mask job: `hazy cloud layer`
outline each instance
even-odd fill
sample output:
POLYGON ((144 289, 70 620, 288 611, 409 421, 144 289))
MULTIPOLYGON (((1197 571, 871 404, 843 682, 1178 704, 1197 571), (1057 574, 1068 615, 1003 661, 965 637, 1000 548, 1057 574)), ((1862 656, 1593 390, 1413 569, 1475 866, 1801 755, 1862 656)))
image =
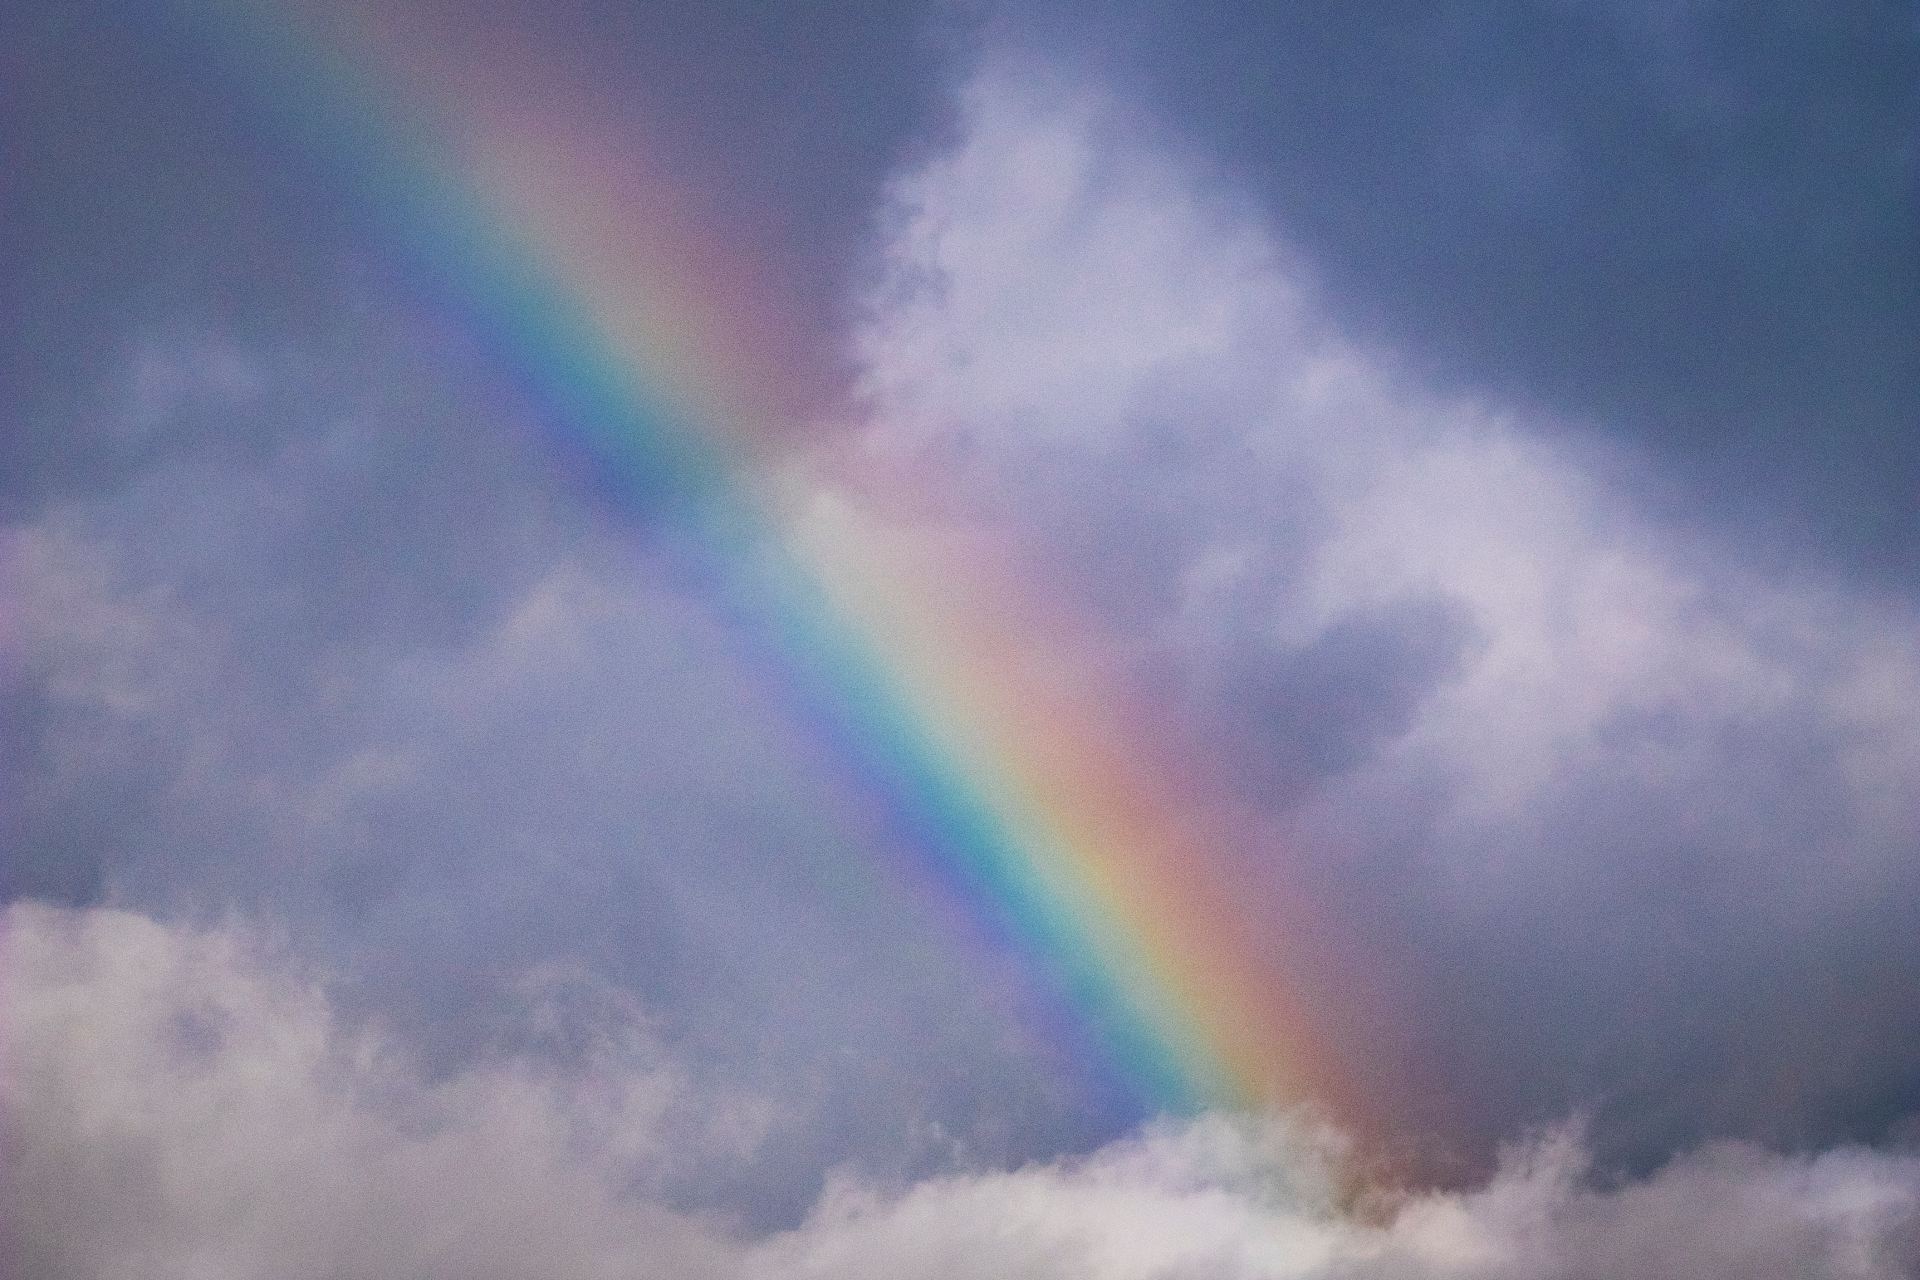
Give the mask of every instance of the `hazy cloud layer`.
POLYGON ((888 1280, 1172 1280, 1177 1277, 1414 1280, 1640 1280, 1651 1275, 1721 1280, 1895 1280, 1920 1264, 1920 1159, 1861 1149, 1797 1159, 1732 1145, 1683 1156, 1643 1182, 1595 1183, 1575 1139, 1562 1135, 1511 1151, 1490 1183, 1472 1191, 1383 1202, 1361 1215, 1337 1207, 1335 1150, 1282 1122, 1212 1118, 1155 1128, 1078 1160, 951 1176, 892 1191, 839 1183, 798 1229, 759 1237, 660 1203, 661 1176, 686 1161, 734 1161, 756 1140, 766 1103, 711 1094, 661 1054, 629 1001, 587 998, 563 977, 530 992, 521 1016, 545 1034, 573 1037, 583 1049, 570 1065, 510 1054, 436 1080, 375 1028, 352 1028, 256 934, 232 927, 197 932, 124 912, 13 906, 4 917, 9 1037, 0 1069, 0 1124, 10 1152, 0 1189, 7 1249, 35 1277, 461 1277, 884 1277, 888 1280))
MULTIPOLYGON (((300 626, 306 600, 256 579, 278 539, 300 539, 314 511, 277 505, 230 525, 148 519, 146 540, 131 544, 119 522, 143 520, 144 501, 61 507, 6 540, 18 664, 8 673, 24 751, 7 762, 23 804, 8 810, 15 893, 126 905, 202 921, 236 910, 274 921, 294 947, 339 980, 343 1000, 398 1021, 431 1062, 457 1065, 485 1046, 530 967, 575 966, 662 1009, 664 1035, 708 1072, 782 1091, 793 1119, 758 1153, 766 1165, 740 1194, 779 1213, 839 1159, 890 1168, 944 1158, 956 1143, 1013 1152, 1089 1124, 1052 1073, 1066 1064, 1022 1022, 1027 998, 1010 958, 969 954, 967 938, 906 893, 906 883, 854 823, 839 780, 735 644, 685 592, 605 530, 514 542, 513 553, 548 562, 503 566, 484 610, 453 638, 340 618, 335 633, 300 626), (219 566, 202 581, 169 570, 198 561, 219 566)), ((312 483, 301 462, 201 475, 200 511, 312 483)))
POLYGON ((1129 1106, 1123 1087, 1035 1023, 1031 979, 915 894, 914 872, 877 843, 844 779, 791 707, 756 642, 722 627, 660 529, 603 504, 457 336, 385 297, 357 336, 264 352, 218 330, 161 331, 132 341, 62 425, 87 440, 140 439, 147 456, 124 472, 48 484, 28 518, 0 533, 7 653, 0 680, 9 750, 0 761, 8 895, 124 905, 189 920, 260 914, 340 979, 343 1000, 394 1017, 435 1064, 458 1064, 492 1031, 526 967, 566 963, 640 994, 662 1011, 663 1035, 707 1070, 784 1093, 792 1112, 748 1173, 716 1169, 711 1190, 777 1218, 797 1212, 833 1163, 893 1170, 938 1166, 958 1148, 1010 1159, 1094 1140, 1129 1106), (445 338, 430 371, 404 367, 412 324, 445 338))

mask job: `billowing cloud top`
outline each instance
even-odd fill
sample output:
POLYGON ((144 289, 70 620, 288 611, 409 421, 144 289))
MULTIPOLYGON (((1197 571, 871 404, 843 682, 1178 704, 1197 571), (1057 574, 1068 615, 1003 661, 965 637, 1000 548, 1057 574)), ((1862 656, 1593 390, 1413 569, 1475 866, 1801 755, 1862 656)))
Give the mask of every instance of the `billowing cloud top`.
POLYGON ((9 1151, 7 1245, 22 1274, 49 1277, 141 1275, 514 1277, 857 1277, 1133 1280, 1173 1276, 1415 1279, 1686 1276, 1707 1280, 1895 1280, 1920 1262, 1920 1159, 1853 1149, 1797 1159, 1724 1144, 1676 1160, 1645 1181, 1606 1190, 1589 1186, 1578 1136, 1560 1133, 1508 1151, 1490 1183, 1470 1193, 1417 1195, 1343 1212, 1329 1195, 1324 1137, 1274 1122, 1216 1117, 1159 1125, 1083 1159, 937 1177, 900 1190, 838 1181, 801 1225, 757 1238, 662 1197, 662 1175, 688 1160, 734 1162, 763 1123, 754 1104, 703 1094, 618 1001, 583 1015, 571 984, 551 981, 528 1000, 527 1015, 590 1046, 574 1067, 519 1053, 436 1078, 389 1040, 351 1027, 256 934, 168 927, 129 912, 14 906, 7 916, 12 1047, 4 1079, 9 1151))

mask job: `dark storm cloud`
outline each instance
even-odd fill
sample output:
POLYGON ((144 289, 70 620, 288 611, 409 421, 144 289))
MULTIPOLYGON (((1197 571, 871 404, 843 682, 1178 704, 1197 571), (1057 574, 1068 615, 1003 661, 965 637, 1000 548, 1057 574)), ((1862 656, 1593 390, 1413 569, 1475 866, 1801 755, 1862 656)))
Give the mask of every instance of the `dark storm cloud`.
POLYGON ((1758 3, 1243 4, 1225 0, 1169 5, 1120 2, 1048 5, 1038 39, 1056 52, 1116 64, 1150 87, 1159 112, 1263 199, 1308 258, 1341 319, 1431 381, 1483 390, 1658 447, 1689 481, 1678 507, 1746 521, 1782 547, 1815 535, 1900 584, 1920 548, 1911 500, 1920 483, 1920 190, 1914 141, 1920 48, 1910 5, 1874 1, 1758 3))
POLYGON ((1232 755, 1243 763, 1253 783, 1274 796, 1357 766, 1411 726, 1424 698, 1456 674, 1474 644, 1470 615, 1445 598, 1426 599, 1410 596, 1384 606, 1369 606, 1342 616, 1305 644, 1288 648, 1245 633, 1233 638, 1242 647, 1231 655, 1217 654, 1206 699, 1219 710, 1215 722, 1238 727, 1232 755))
POLYGON ((228 424, 204 414, 174 416, 182 398, 205 390, 190 379, 116 432, 83 428, 110 378, 131 378, 139 341, 168 326, 189 339, 212 318, 229 327, 291 305, 310 308, 325 279, 311 269, 325 252, 300 247, 303 227, 273 227, 258 191, 260 167, 246 162, 233 106, 143 41, 139 24, 109 23, 98 9, 78 6, 9 6, 0 17, 0 51, 7 118, 1 240, 9 267, 1 284, 0 407, 8 425, 0 446, 0 514, 29 515, 50 494, 117 485, 165 455, 188 448, 252 451, 272 444, 260 421, 228 424))
MULTIPOLYGON (((865 830, 835 822, 832 771, 779 709, 649 516, 603 502, 605 476, 554 436, 507 361, 420 291, 410 265, 368 234, 362 192, 293 139, 186 27, 82 5, 6 9, 0 28, 8 111, 4 299, 9 322, 0 333, 0 495, 9 651, 0 675, 5 895, 128 906, 171 918, 260 917, 336 970, 353 1008, 397 1020, 447 1070, 481 1049, 526 968, 572 964, 656 1001, 667 1033, 704 1071, 778 1082, 786 1117, 727 1201, 744 1212, 792 1217, 838 1161, 898 1172, 949 1156, 956 1145, 1010 1158, 1088 1139, 1123 1102, 1112 1079, 1063 1101, 1081 1070, 1032 1037, 1023 977, 991 954, 963 973, 964 931, 917 919, 865 830), (1030 1070, 1037 1054, 1074 1081, 1030 1070)), ((906 8, 844 9, 832 24, 668 6, 473 11, 453 15, 488 38, 517 27, 613 77, 601 87, 652 138, 673 138, 681 174, 757 250, 796 267, 789 296, 827 365, 841 260, 917 107, 940 92, 925 15, 906 8)))
POLYGON ((1920 1021, 1910 997, 1920 986, 1920 949, 1911 945, 1915 836, 1910 826, 1877 829, 1863 818, 1858 790, 1847 776, 1848 732, 1824 709, 1804 702, 1709 722, 1679 723, 1678 708, 1617 714, 1599 728, 1594 745, 1565 761, 1514 830, 1474 824, 1450 835, 1428 832, 1426 856, 1436 865, 1530 864, 1528 874, 1481 880, 1441 945, 1446 980, 1486 1021, 1490 1041, 1525 1046, 1530 1066, 1493 1054, 1474 1090, 1479 1108, 1550 1119, 1578 1098, 1637 1161, 1659 1160, 1679 1140, 1739 1130, 1792 1146, 1879 1136, 1920 1105, 1920 1021), (1527 846, 1552 841, 1550 862, 1527 846))
MULTIPOLYGON (((532 19, 583 47, 582 61, 618 85, 648 137, 668 145, 689 182, 704 191, 742 250, 756 251, 789 277, 814 323, 831 322, 834 337, 845 317, 847 264, 864 242, 882 184, 910 147, 923 145, 929 119, 943 109, 968 25, 960 15, 910 0, 865 0, 828 6, 770 6, 750 0, 675 0, 637 5, 611 0, 587 0, 572 10, 562 5, 532 19)), ((509 26, 530 21, 525 6, 494 5, 509 26)), ((462 23, 472 23, 471 5, 449 7, 462 23)), ((833 357, 832 344, 825 341, 815 355, 833 357)))
MULTIPOLYGON (((230 424, 187 412, 144 424, 135 439, 71 429, 93 389, 119 373, 133 345, 158 328, 222 330, 253 350, 355 342, 366 312, 413 288, 415 267, 367 231, 382 196, 337 157, 317 153, 243 66, 225 60, 186 6, 83 3, 55 6, 8 5, 0 15, 0 100, 7 112, 1 218, 0 339, 0 515, 27 511, 48 491, 116 484, 154 461, 187 448, 259 452, 292 426, 281 413, 230 424)), ((647 148, 730 252, 765 265, 761 283, 798 334, 796 411, 810 411, 844 380, 838 337, 849 265, 884 177, 942 99, 957 22, 920 4, 876 3, 803 10, 745 4, 444 5, 424 2, 405 6, 412 20, 509 68, 521 57, 589 88, 592 109, 647 148)))

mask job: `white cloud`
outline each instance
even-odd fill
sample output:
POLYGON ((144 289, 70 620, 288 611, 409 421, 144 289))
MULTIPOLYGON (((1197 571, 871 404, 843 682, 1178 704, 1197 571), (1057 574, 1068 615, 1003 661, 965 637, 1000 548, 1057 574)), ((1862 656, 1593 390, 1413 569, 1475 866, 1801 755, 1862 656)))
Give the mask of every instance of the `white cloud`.
POLYGON ((265 945, 238 930, 190 931, 124 912, 13 906, 5 917, 7 969, 4 1105, 8 1148, 5 1227, 20 1274, 38 1277, 603 1277, 712 1275, 716 1244, 700 1224, 624 1194, 667 1155, 634 1142, 635 1127, 654 1128, 683 1085, 617 1026, 576 1071, 516 1059, 435 1081, 380 1035, 345 1026, 316 987, 275 966, 265 945))
MULTIPOLYGON (((1683 1157, 1646 1180, 1606 1186, 1589 1178, 1578 1141, 1564 1133, 1510 1153, 1486 1186, 1342 1208, 1336 1147, 1277 1119, 1213 1117, 1160 1125, 1090 1155, 1007 1171, 957 1173, 888 1192, 841 1183, 799 1227, 750 1239, 659 1199, 659 1166, 726 1153, 728 1142, 672 1129, 674 1110, 722 1114, 734 1107, 659 1058, 632 1010, 602 1008, 593 1051, 571 1069, 519 1056, 436 1080, 376 1031, 347 1023, 271 946, 241 927, 195 931, 124 912, 13 906, 4 917, 7 982, 0 1101, 8 1158, 0 1180, 0 1230, 19 1274, 42 1280, 495 1276, 881 1280, 1252 1280, 1645 1280, 1897 1280, 1920 1264, 1920 1158, 1859 1149, 1795 1158, 1729 1145, 1683 1157)), ((529 1016, 555 1016, 549 990, 529 1016)))
POLYGON ((773 1247, 770 1275, 866 1278, 909 1276, 946 1280, 999 1277, 1123 1280, 1206 1277, 1210 1280, 1325 1280, 1365 1277, 1381 1280, 1641 1280, 1653 1277, 1725 1280, 1894 1280, 1920 1262, 1920 1161, 1856 1150, 1797 1160, 1730 1145, 1686 1156, 1644 1181, 1601 1190, 1591 1183, 1579 1144, 1563 1134, 1510 1153, 1491 1181, 1475 1191, 1416 1195, 1363 1212, 1344 1212, 1318 1193, 1311 1175, 1321 1155, 1283 1127, 1215 1118, 1149 1133, 1078 1162, 927 1183, 893 1199, 831 1201, 804 1229, 773 1247))
POLYGON ((1359 769, 1318 789, 1318 821, 1341 827, 1353 811, 1422 804, 1436 775, 1451 781, 1442 833, 1456 853, 1512 844, 1496 832, 1533 822, 1570 778, 1608 774, 1628 790, 1720 796, 1728 775, 1727 737, 1775 721, 1800 738, 1833 742, 1848 842, 1800 851, 1881 877, 1890 845, 1911 839, 1912 815, 1891 798, 1920 788, 1920 624, 1913 608, 1801 576, 1783 579, 1707 535, 1670 529, 1642 509, 1629 482, 1633 459, 1612 458, 1557 424, 1520 421, 1490 405, 1431 393, 1337 332, 1295 255, 1216 176, 1177 152, 1104 90, 1024 63, 991 60, 961 95, 956 144, 898 180, 860 346, 873 421, 865 445, 879 454, 933 455, 986 505, 1082 555, 1097 593, 1129 605, 1165 594, 1155 625, 1195 687, 1235 700, 1249 650, 1279 665, 1341 624, 1410 601, 1444 602, 1462 622, 1460 652, 1359 769))
MULTIPOLYGON (((1652 499, 1651 462, 1583 431, 1464 394, 1438 394, 1392 357, 1344 334, 1284 234, 1234 194, 1234 183, 1144 124, 1105 87, 1027 63, 989 59, 959 99, 951 144, 895 183, 860 341, 869 414, 863 458, 931 470, 965 494, 953 507, 1019 543, 1110 623, 1080 657, 1131 667, 1170 698, 1246 803, 1246 897, 1319 895, 1289 908, 1365 959, 1378 1046, 1342 1047, 1409 1082, 1441 1059, 1483 1129, 1576 1107, 1596 1111, 1596 1142, 1676 1142, 1675 1133, 1792 1137, 1835 1116, 1865 1132, 1909 1098, 1920 1025, 1920 944, 1894 905, 1920 896, 1920 615, 1913 602, 1760 560, 1723 529, 1671 520, 1652 499)), ((1359 983, 1330 978, 1323 1000, 1345 1009, 1359 983)))
POLYGON ((954 433, 1013 446, 1069 440, 1095 450, 1110 442, 1156 381, 1171 384, 1191 361, 1217 379, 1224 354, 1239 349, 1254 329, 1294 334, 1304 317, 1299 300, 1275 265, 1275 245, 1243 220, 1192 200, 1190 174, 1138 143, 1147 122, 1128 115, 1117 101, 1081 85, 1062 84, 1041 65, 998 65, 963 88, 957 145, 896 180, 875 320, 858 335, 868 394, 879 404, 889 433, 921 445, 954 433))

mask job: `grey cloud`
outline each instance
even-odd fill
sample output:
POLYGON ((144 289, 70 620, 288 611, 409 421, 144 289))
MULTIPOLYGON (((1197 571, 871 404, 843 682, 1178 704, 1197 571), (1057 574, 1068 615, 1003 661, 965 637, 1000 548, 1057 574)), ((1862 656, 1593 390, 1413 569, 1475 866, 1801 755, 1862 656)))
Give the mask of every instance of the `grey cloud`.
MULTIPOLYGON (((867 833, 828 816, 839 781, 724 629, 698 605, 662 530, 597 502, 604 476, 554 435, 511 371, 368 230, 360 178, 311 153, 170 6, 0 6, 0 69, 9 117, 0 291, 0 496, 10 644, 0 675, 5 894, 124 904, 202 920, 236 908, 268 917, 346 970, 342 999, 397 1019, 442 1067, 472 1055, 525 966, 564 961, 641 990, 668 1012, 666 1033, 717 1073, 772 1072, 819 1114, 768 1141, 763 1167, 724 1194, 780 1215, 839 1159, 903 1166, 975 1140, 996 1151, 1082 1136, 1100 1121, 1021 1077, 1040 1047, 1021 1020, 1021 976, 999 958, 968 974, 902 902, 867 833)), ((754 6, 415 6, 427 25, 454 17, 457 36, 545 42, 689 187, 740 215, 735 252, 800 268, 769 286, 831 385, 839 256, 915 114, 872 106, 938 92, 939 35, 912 4, 779 19, 754 6)))
POLYGON ((1231 755, 1276 799, 1359 765, 1412 726, 1424 699, 1461 669, 1475 642, 1468 612, 1447 599, 1410 596, 1389 604, 1365 607, 1339 617, 1302 646, 1279 647, 1256 632, 1230 638, 1239 647, 1229 655, 1210 654, 1205 687, 1194 695, 1215 710, 1211 722, 1237 731, 1231 755))
MULTIPOLYGON (((367 225, 363 178, 312 152, 181 14, 195 6, 0 6, 0 78, 8 119, 0 249, 0 463, 8 647, 0 673, 5 896, 126 904, 195 920, 257 912, 344 968, 341 999, 400 1021, 441 1068, 471 1056, 526 966, 565 962, 643 991, 667 1012, 665 1034, 716 1073, 772 1072, 818 1116, 769 1139, 762 1168, 724 1193, 777 1214, 839 1159, 903 1166, 975 1140, 996 1151, 1082 1136, 1100 1120, 1022 1078, 1040 1047, 1021 1018, 1021 976, 1000 957, 962 974, 950 938, 911 913, 865 830, 830 816, 840 779, 691 589, 662 530, 597 503, 603 476, 555 436, 495 350, 441 306, 367 225)), ((801 401, 836 383, 838 282, 874 189, 940 79, 941 26, 913 4, 780 17, 759 6, 563 6, 413 6, 412 15, 457 37, 542 43, 693 192, 736 215, 728 248, 793 270, 768 286, 821 379, 801 401)))
MULTIPOLYGON (((397 299, 423 313, 436 305, 418 269, 375 229, 387 193, 288 114, 286 96, 250 85, 247 55, 221 45, 231 33, 193 5, 126 6, 82 0, 58 7, 11 5, 0 11, 0 88, 12 126, 0 144, 10 181, 0 195, 0 252, 11 265, 0 287, 0 406, 0 518, 28 514, 43 497, 120 481, 150 462, 192 447, 228 451, 270 448, 292 421, 264 412, 242 429, 209 430, 204 420, 158 423, 137 442, 71 430, 129 345, 156 328, 223 326, 251 351, 348 346, 397 299)), ((550 52, 545 68, 568 83, 542 92, 576 94, 624 143, 637 140, 707 217, 726 222, 728 253, 758 264, 756 283, 790 322, 760 334, 763 343, 789 342, 794 409, 808 416, 846 379, 839 339, 845 277, 878 187, 941 99, 945 60, 967 24, 925 3, 884 1, 801 15, 750 4, 439 4, 423 0, 391 8, 456 49, 469 40, 492 53, 535 45, 550 52)), ((400 362, 431 366, 449 353, 421 362, 419 325, 377 337, 400 362)), ((453 382, 500 374, 470 359, 453 382)))
MULTIPOLYGON (((300 406, 313 428, 253 457, 178 457, 97 493, 69 495, 6 533, 11 638, 8 780, 6 888, 14 895, 125 905, 203 920, 235 908, 279 922, 306 953, 340 959, 343 1002, 397 1021, 434 1062, 450 1069, 482 1049, 524 968, 565 963, 644 994, 663 1014, 663 1033, 707 1071, 750 1082, 778 1075, 799 1119, 768 1138, 750 1171, 714 1170, 706 1190, 760 1216, 791 1217, 832 1163, 909 1169, 961 1146, 1024 1152, 1098 1131, 1100 1106, 1063 1094, 1081 1069, 1033 1035, 1033 990, 1005 957, 965 958, 978 941, 930 917, 858 815, 866 802, 781 699, 777 676, 712 616, 655 533, 594 510, 567 476, 530 450, 510 419, 471 419, 344 360, 324 378, 253 357, 246 393, 300 406)), ((94 426, 108 432, 142 406, 128 379, 94 426)))

